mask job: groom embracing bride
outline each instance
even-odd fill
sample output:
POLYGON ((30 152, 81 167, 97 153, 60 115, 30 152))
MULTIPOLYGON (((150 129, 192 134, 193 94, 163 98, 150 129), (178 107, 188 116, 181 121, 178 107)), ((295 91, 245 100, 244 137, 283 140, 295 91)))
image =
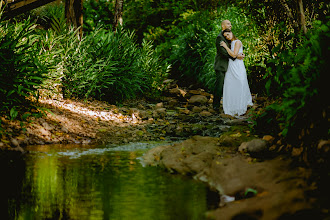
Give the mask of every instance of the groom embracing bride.
POLYGON ((243 62, 244 56, 242 42, 235 37, 231 30, 232 26, 230 20, 225 20, 221 22, 222 30, 216 39, 216 45, 217 53, 215 58, 214 67, 216 75, 213 103, 213 109, 219 112, 221 97, 223 97, 223 107, 224 113, 233 116, 237 116, 245 114, 248 105, 252 105, 252 99, 247 79, 246 70, 243 62))

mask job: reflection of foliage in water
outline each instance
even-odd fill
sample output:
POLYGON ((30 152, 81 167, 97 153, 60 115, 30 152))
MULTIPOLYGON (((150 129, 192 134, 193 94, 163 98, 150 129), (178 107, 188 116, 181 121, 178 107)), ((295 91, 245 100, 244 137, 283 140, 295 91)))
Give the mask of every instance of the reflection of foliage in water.
POLYGON ((206 209, 206 205, 202 205, 201 195, 205 195, 205 189, 202 185, 189 181, 184 181, 180 178, 170 178, 159 170, 151 167, 144 168, 134 159, 142 155, 142 152, 129 152, 115 151, 106 152, 102 155, 83 155, 79 158, 74 159, 56 154, 28 157, 28 168, 25 185, 31 184, 32 192, 25 192, 26 204, 22 204, 22 208, 17 219, 35 218, 80 219, 87 217, 91 219, 154 219, 155 215, 162 219, 168 219, 169 216, 192 219, 199 219, 206 209))

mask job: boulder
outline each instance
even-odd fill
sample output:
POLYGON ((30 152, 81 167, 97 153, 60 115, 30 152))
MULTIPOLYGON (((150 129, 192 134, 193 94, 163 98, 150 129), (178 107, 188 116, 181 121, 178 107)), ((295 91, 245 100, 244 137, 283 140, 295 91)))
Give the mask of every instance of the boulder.
POLYGON ((189 100, 189 104, 197 105, 206 104, 208 102, 208 98, 206 96, 200 95, 196 95, 192 96, 189 100))
POLYGON ((244 142, 240 145, 239 150, 241 152, 246 152, 250 154, 251 156, 256 157, 263 157, 267 154, 268 150, 267 141, 260 139, 254 139, 248 142, 244 142))

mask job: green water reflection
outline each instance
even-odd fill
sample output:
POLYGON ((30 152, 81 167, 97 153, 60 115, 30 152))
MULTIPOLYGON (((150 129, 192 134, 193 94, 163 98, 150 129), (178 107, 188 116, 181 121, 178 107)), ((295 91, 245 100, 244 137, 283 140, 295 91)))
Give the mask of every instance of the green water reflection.
POLYGON ((157 168, 149 167, 143 167, 136 158, 142 155, 144 150, 129 151, 125 150, 93 149, 72 149, 66 146, 49 146, 45 148, 41 147, 24 157, 26 163, 25 174, 22 183, 22 190, 19 196, 20 200, 15 209, 9 211, 18 219, 125 219, 143 220, 152 219, 202 219, 207 208, 206 194, 207 190, 204 185, 188 179, 166 173, 157 168))

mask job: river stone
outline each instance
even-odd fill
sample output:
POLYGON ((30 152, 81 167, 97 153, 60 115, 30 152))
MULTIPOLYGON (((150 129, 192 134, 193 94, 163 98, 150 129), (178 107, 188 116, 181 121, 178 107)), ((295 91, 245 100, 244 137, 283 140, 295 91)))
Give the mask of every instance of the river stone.
POLYGON ((200 90, 189 90, 186 95, 185 97, 188 99, 189 99, 193 96, 195 95, 199 95, 206 96, 208 98, 212 97, 210 96, 212 95, 204 91, 200 90))
POLYGON ((212 113, 209 112, 205 110, 201 112, 200 111, 200 115, 206 117, 212 116, 212 113))
POLYGON ((202 152, 196 155, 192 155, 188 157, 185 158, 183 162, 189 169, 191 173, 195 173, 195 174, 199 173, 204 170, 205 167, 209 167, 211 164, 213 160, 215 155, 214 153, 206 152, 202 152))
POLYGON ((192 110, 192 112, 197 113, 199 113, 203 111, 203 109, 202 108, 198 106, 194 106, 192 110))
POLYGON ((208 101, 207 97, 202 95, 196 95, 192 96, 189 100, 189 104, 198 105, 202 104, 206 104, 208 101))
POLYGON ((10 141, 12 145, 16 147, 20 145, 17 139, 13 138, 12 137, 10 141))
POLYGON ((244 142, 240 145, 239 150, 241 152, 246 152, 250 154, 251 156, 256 157, 263 157, 264 155, 264 153, 266 153, 268 149, 266 141, 261 139, 254 139, 248 142, 244 142))
POLYGON ((218 147, 216 146, 217 138, 209 137, 195 136, 190 139, 184 141, 180 143, 177 143, 170 147, 163 150, 160 155, 161 160, 159 165, 170 171, 179 173, 184 174, 195 174, 201 170, 203 166, 211 161, 213 156, 217 154, 218 147))
POLYGON ((142 156, 143 162, 144 165, 155 166, 159 165, 160 157, 160 153, 165 149, 171 146, 169 145, 167 146, 160 146, 153 148, 146 153, 142 156))
POLYGON ((157 109, 164 108, 164 104, 161 102, 162 103, 157 103, 155 107, 155 109, 157 109))

